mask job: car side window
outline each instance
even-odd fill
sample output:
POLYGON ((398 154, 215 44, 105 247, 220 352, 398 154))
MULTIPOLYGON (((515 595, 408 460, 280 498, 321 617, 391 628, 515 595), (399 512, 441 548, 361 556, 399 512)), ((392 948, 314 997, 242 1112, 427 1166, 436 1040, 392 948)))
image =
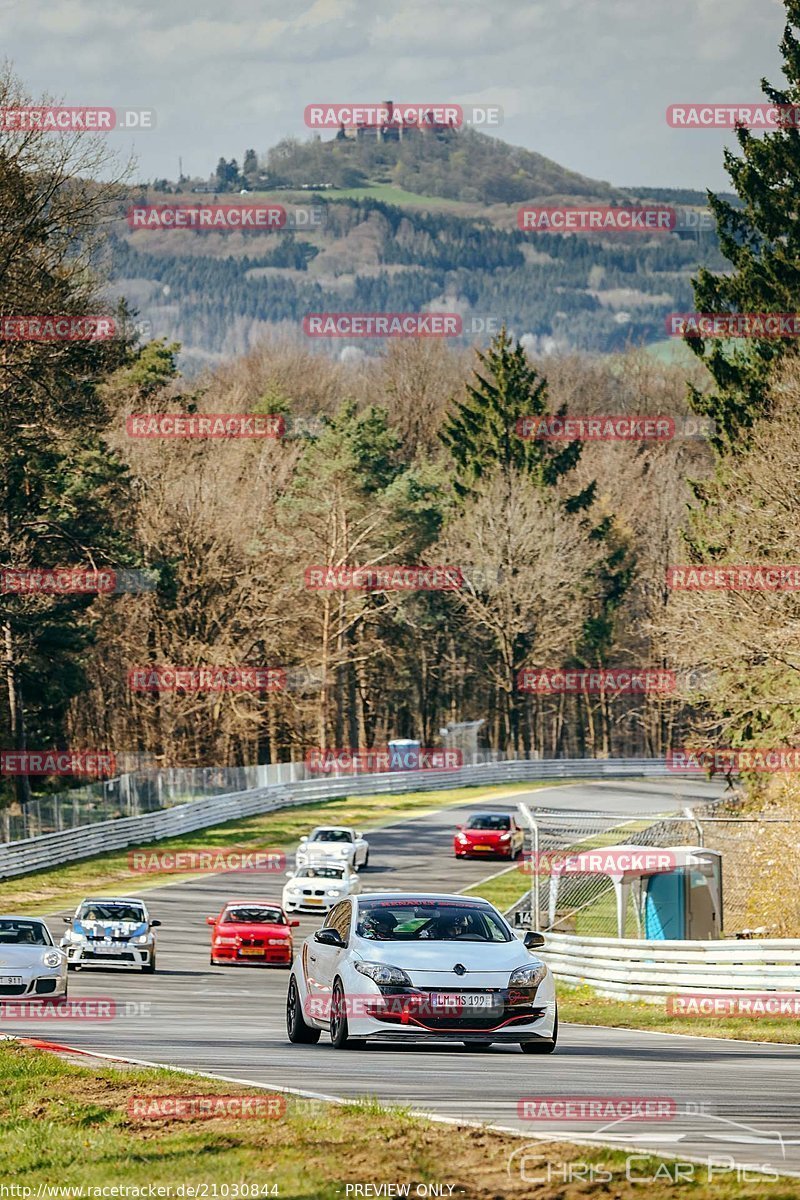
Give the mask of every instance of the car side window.
POLYGON ((352 908, 350 901, 344 901, 336 905, 331 911, 325 924, 325 927, 334 928, 340 935, 344 943, 348 944, 351 920, 352 908))

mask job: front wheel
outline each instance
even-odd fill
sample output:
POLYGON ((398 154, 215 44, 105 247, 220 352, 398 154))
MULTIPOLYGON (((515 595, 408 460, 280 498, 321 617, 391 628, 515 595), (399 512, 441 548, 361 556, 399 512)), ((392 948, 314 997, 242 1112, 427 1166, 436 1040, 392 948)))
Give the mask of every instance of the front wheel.
POLYGON ((335 1049, 357 1049, 363 1045, 363 1041, 354 1040, 349 1037, 349 1029, 346 1010, 347 1006, 346 999, 341 981, 337 977, 332 990, 329 1028, 331 1043, 335 1049))
POLYGON ((151 974, 155 973, 156 969, 156 960, 154 955, 149 962, 142 967, 142 973, 151 974))
POLYGON ((316 1044, 319 1040, 321 1031, 306 1024, 303 1017, 300 998, 295 978, 291 977, 287 995, 286 1014, 287 1031, 290 1042, 296 1044, 316 1044))
POLYGON ((558 1015, 556 1011, 553 1029, 553 1033, 552 1038, 538 1041, 521 1043, 521 1048, 524 1054, 550 1054, 554 1052, 556 1048, 558 1036, 558 1015))
POLYGON ((362 869, 366 869, 368 867, 369 861, 369 851, 368 849, 362 865, 362 869))
POLYGON ((483 1042, 464 1042, 463 1044, 466 1049, 478 1052, 485 1052, 491 1048, 492 1043, 488 1041, 483 1042))

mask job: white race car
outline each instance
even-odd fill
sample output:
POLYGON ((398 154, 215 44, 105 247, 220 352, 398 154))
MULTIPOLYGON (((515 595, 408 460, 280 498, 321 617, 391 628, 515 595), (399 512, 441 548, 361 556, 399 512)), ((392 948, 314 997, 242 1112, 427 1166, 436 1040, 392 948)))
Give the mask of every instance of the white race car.
POLYGON ((497 910, 483 899, 453 895, 373 893, 341 900, 328 913, 322 928, 305 941, 293 965, 287 998, 287 1030, 291 1043, 316 1043, 325 1029, 336 1049, 367 1040, 397 1041, 459 1041, 474 1049, 485 1049, 495 1042, 519 1044, 525 1053, 552 1053, 558 1036, 557 1006, 552 972, 532 951, 545 943, 541 934, 528 932, 521 941, 497 910))
POLYGON ((283 888, 282 904, 285 912, 323 912, 348 895, 361 893, 361 879, 347 864, 328 860, 315 866, 301 867, 296 872, 288 871, 289 880, 283 888))
POLYGON ((128 898, 108 898, 104 899, 86 899, 79 905, 73 917, 64 917, 65 922, 70 926, 61 941, 61 947, 66 953, 70 967, 76 968, 92 964, 115 967, 139 968, 145 973, 153 973, 156 969, 156 936, 154 930, 162 922, 151 919, 143 900, 128 898))
POLYGON ((346 827, 321 826, 315 828, 310 835, 301 838, 296 854, 296 868, 336 861, 349 865, 356 872, 361 867, 367 867, 369 860, 369 845, 357 830, 346 827))
POLYGON ((55 945, 47 925, 40 919, 9 915, 0 917, 0 998, 64 998, 68 995, 67 964, 65 956, 55 945))

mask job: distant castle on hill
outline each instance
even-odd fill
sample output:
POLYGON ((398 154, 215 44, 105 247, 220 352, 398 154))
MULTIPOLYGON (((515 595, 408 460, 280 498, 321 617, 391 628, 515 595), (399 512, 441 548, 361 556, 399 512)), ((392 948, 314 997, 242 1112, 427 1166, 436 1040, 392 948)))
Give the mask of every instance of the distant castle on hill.
POLYGON ((440 140, 445 140, 457 132, 458 126, 455 120, 441 121, 437 119, 433 108, 420 111, 418 119, 413 119, 414 115, 395 109, 394 101, 383 101, 382 110, 385 114, 384 119, 374 122, 359 122, 348 126, 341 124, 336 136, 337 140, 375 140, 381 142, 398 142, 402 140, 424 136, 433 136, 440 140))

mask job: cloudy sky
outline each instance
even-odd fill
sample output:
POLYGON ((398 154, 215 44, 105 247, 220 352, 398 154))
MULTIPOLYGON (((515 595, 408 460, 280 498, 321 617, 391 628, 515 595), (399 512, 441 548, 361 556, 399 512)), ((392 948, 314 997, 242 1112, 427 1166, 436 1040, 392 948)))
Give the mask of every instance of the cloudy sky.
MULTIPOLYGON (((503 106, 504 123, 497 131, 505 140, 538 151, 577 171, 620 185, 720 187, 726 183, 720 157, 727 135, 718 131, 669 129, 664 118, 667 105, 687 101, 746 102, 761 99, 758 83, 763 74, 780 83, 778 44, 785 19, 780 0, 279 0, 0 0, 0 47, 32 94, 47 93, 68 104, 155 108, 159 126, 134 140, 139 178, 176 177, 179 155, 186 173, 207 176, 221 155, 241 159, 246 146, 263 152, 283 136, 308 136, 302 114, 307 103, 393 100, 503 106)), ((126 153, 131 147, 130 135, 113 134, 114 145, 126 153)))

